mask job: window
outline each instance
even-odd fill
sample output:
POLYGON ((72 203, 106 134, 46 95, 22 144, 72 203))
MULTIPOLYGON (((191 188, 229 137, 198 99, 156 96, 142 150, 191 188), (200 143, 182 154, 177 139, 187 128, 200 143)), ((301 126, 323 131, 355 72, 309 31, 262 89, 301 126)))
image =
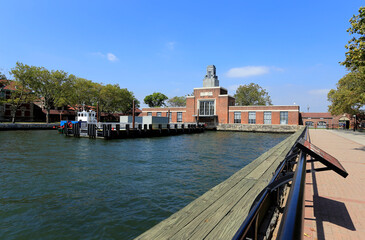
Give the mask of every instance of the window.
POLYGON ((161 117, 162 116, 161 112, 157 112, 157 117, 161 117))
POLYGON ((214 101, 200 101, 199 106, 200 104, 199 109, 199 115, 202 116, 213 116, 214 114, 214 101))
POLYGON ((182 122, 182 112, 177 112, 177 122, 182 122))
POLYGON ((280 124, 288 124, 288 112, 286 111, 284 112, 280 112, 280 124))
POLYGON ((320 128, 326 128, 326 122, 324 121, 320 121, 317 123, 317 127, 320 128))
POLYGON ((234 112, 234 123, 241 123, 241 112, 234 112))
POLYGON ((152 116, 152 112, 147 112, 147 116, 152 116))
POLYGON ((265 111, 264 114, 264 124, 272 124, 271 117, 272 116, 271 111, 265 111))
POLYGON ((172 122, 172 113, 171 112, 166 114, 170 115, 168 116, 169 118, 169 122, 172 122))
POLYGON ((249 112, 249 116, 248 123, 251 124, 256 124, 256 112, 249 112))
POLYGON ((315 124, 311 121, 306 121, 305 125, 308 126, 313 126, 315 124))

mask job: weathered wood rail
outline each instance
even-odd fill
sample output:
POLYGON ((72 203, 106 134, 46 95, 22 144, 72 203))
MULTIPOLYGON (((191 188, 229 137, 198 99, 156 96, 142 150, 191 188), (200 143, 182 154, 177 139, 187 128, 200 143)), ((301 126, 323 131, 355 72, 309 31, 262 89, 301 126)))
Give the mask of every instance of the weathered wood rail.
POLYGON ((237 172, 225 181, 214 187, 179 211, 150 229, 135 239, 231 239, 235 234, 248 214, 253 203, 260 192, 265 188, 272 178, 274 173, 278 167, 304 130, 304 126, 277 145, 266 152, 242 169, 237 172))

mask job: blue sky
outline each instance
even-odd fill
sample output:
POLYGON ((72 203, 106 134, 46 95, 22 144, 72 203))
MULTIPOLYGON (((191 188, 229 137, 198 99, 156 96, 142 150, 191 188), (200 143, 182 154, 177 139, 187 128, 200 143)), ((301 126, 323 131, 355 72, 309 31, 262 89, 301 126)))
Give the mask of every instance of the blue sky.
POLYGON ((134 93, 142 103, 145 96, 157 91, 161 92, 170 97, 190 94, 194 87, 201 87, 207 65, 215 64, 221 86, 228 89, 230 95, 234 95, 237 86, 254 82, 266 89, 275 105, 300 105, 302 111, 306 112, 309 105, 311 112, 327 112, 327 93, 347 71, 339 62, 344 60, 346 50, 344 46, 351 37, 345 30, 350 26, 348 21, 364 3, 356 0, 350 1, 272 1, 109 1, 1 1, 0 71, 7 72, 19 61, 29 65, 43 66, 49 69, 59 69, 78 76, 106 84, 118 84, 134 93))

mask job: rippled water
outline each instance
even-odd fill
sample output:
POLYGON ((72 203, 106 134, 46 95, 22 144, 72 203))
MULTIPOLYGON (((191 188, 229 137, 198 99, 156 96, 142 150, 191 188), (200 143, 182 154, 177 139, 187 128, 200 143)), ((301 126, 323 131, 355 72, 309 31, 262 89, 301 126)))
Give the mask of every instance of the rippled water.
POLYGON ((2 131, 0 135, 0 227, 0 239, 129 239, 134 238, 162 220, 168 217, 211 188, 224 180, 288 136, 283 134, 215 132, 167 137, 120 140, 100 140, 69 138, 58 134, 54 131, 2 131))

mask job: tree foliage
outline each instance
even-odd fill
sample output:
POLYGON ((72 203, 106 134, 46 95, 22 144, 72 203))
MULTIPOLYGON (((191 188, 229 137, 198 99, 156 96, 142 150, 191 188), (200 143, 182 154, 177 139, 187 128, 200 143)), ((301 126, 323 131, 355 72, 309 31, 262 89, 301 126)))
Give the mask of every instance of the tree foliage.
POLYGON ((15 123, 16 119, 16 112, 23 106, 35 100, 35 96, 31 89, 32 75, 29 70, 29 66, 17 62, 16 67, 11 70, 11 74, 12 74, 14 79, 7 84, 10 85, 10 89, 9 93, 10 95, 8 99, 6 99, 6 103, 9 104, 11 113, 12 123, 15 123))
POLYGON ((100 105, 99 103, 100 110, 108 113, 121 112, 130 112, 133 107, 133 100, 135 100, 135 107, 139 107, 139 101, 134 97, 133 92, 129 91, 125 88, 119 88, 121 87, 117 84, 111 85, 113 84, 106 84, 108 85, 102 87, 100 91, 100 105))
POLYGON ((355 114, 363 113, 363 108, 365 104, 365 7, 360 7, 358 15, 354 15, 350 20, 351 27, 347 31, 353 36, 352 38, 345 47, 348 51, 346 54, 346 60, 340 64, 345 66, 350 72, 338 81, 337 85, 337 89, 331 89, 327 95, 328 99, 331 103, 328 108, 332 115, 339 115, 344 113, 355 114))
POLYGON ((236 91, 236 93, 234 96, 236 100, 236 105, 272 105, 272 103, 270 97, 266 91, 266 90, 257 84, 253 83, 249 83, 251 84, 244 85, 240 85, 236 91))
MULTIPOLYGON (((17 62, 15 67, 11 71, 15 81, 11 81, 14 89, 11 92, 11 97, 6 102, 11 105, 13 116, 13 121, 15 121, 15 113, 24 103, 28 103, 36 99, 42 102, 43 107, 47 110, 46 122, 49 122, 49 114, 51 109, 55 107, 62 107, 68 105, 73 106, 76 110, 80 110, 83 105, 92 106, 99 104, 101 110, 109 113, 122 112, 127 113, 131 112, 134 99, 135 103, 135 107, 139 108, 139 102, 132 93, 125 88, 121 88, 118 84, 113 85, 109 84, 105 85, 71 75, 61 70, 49 70, 43 67, 31 66, 17 62)), ((4 82, 1 86, 4 87, 4 82)))
MULTIPOLYGON (((49 123, 49 116, 51 108, 58 106, 64 103, 64 93, 67 89, 66 90, 66 86, 71 86, 68 84, 70 80, 68 73, 61 70, 54 70, 50 71, 43 67, 30 66, 17 62, 16 67, 11 71, 14 76, 24 72, 24 74, 27 78, 27 87, 41 100, 43 107, 47 110, 46 118, 46 122, 49 123)), ((23 77, 18 79, 25 79, 23 77)))
POLYGON ((7 80, 7 78, 5 74, 3 74, 0 70, 0 80, 7 80))
POLYGON ((74 107, 74 109, 80 110, 82 105, 91 106, 97 106, 97 104, 100 100, 100 93, 102 88, 102 84, 93 82, 93 81, 84 78, 80 78, 73 75, 70 75, 71 83, 70 81, 71 85, 68 89, 67 97, 65 103, 66 103, 74 107))
POLYGON ((344 113, 355 114, 360 113, 362 108, 365 104, 365 67, 361 67, 355 72, 351 72, 347 74, 337 82, 337 90, 331 89, 328 94, 328 100, 332 103, 329 107, 329 111, 334 115, 339 115, 344 113))
POLYGON ((159 107, 167 105, 165 103, 165 102, 168 98, 167 96, 163 94, 158 92, 154 92, 153 94, 149 95, 144 98, 144 103, 148 105, 150 107, 159 107))
POLYGON ((176 96, 174 97, 167 100, 169 101, 167 101, 169 106, 174 107, 182 107, 186 106, 186 96, 182 96, 180 97, 176 96))
POLYGON ((349 71, 357 71, 359 67, 365 67, 365 7, 360 7, 358 15, 354 15, 350 20, 351 27, 347 30, 352 36, 348 43, 345 47, 348 51, 346 53, 346 57, 345 61, 340 64, 344 65, 349 71))

